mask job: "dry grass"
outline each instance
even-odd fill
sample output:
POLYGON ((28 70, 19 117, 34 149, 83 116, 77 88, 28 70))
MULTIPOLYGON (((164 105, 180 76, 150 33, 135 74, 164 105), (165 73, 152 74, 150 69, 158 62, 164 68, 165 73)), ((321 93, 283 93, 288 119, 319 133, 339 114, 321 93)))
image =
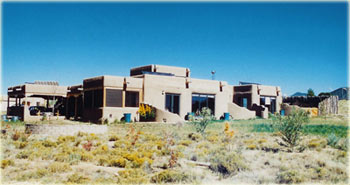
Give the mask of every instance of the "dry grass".
MULTIPOLYGON (((348 152, 342 147, 334 147, 327 145, 327 136, 317 135, 303 135, 299 146, 292 150, 284 146, 279 145, 280 139, 278 133, 268 132, 251 132, 252 125, 268 122, 270 120, 258 120, 234 121, 228 124, 222 122, 211 124, 204 135, 197 134, 192 126, 185 124, 181 127, 167 124, 124 124, 109 126, 109 133, 105 135, 99 135, 80 133, 74 136, 46 137, 35 135, 25 135, 23 124, 11 125, 9 129, 3 122, 2 129, 6 129, 7 133, 2 135, 2 183, 30 182, 51 183, 156 183, 255 183, 325 183, 330 184, 338 182, 347 183, 348 177, 348 152), (15 140, 12 134, 16 134, 15 140)), ((338 120, 329 120, 331 124, 343 124, 338 120)), ((344 145, 346 139, 342 138, 337 145, 344 145)))

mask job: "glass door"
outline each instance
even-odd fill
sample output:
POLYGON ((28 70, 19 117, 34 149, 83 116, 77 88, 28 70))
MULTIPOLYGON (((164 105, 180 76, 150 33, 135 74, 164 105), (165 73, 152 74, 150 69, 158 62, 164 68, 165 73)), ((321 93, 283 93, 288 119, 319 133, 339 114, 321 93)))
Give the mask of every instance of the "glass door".
POLYGON ((179 110, 180 96, 181 95, 177 94, 166 93, 165 109, 170 112, 177 114, 179 114, 179 110))

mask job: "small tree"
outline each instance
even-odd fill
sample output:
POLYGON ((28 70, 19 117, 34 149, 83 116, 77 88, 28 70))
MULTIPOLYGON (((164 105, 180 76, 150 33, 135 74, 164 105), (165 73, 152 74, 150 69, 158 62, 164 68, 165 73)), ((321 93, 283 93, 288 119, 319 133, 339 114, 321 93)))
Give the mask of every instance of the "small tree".
POLYGON ((315 94, 313 90, 314 89, 309 88, 307 93, 307 97, 308 96, 312 97, 315 96, 315 94))
POLYGON ((297 145, 299 140, 303 124, 308 122, 309 120, 309 113, 300 109, 296 110, 297 109, 293 109, 291 113, 287 116, 285 116, 277 115, 273 120, 273 124, 276 130, 280 132, 281 133, 281 137, 284 142, 291 147, 293 147, 297 145))
POLYGON ((209 108, 205 107, 203 107, 199 114, 199 120, 197 121, 194 120, 192 116, 191 121, 191 122, 194 126, 197 132, 204 134, 204 132, 207 127, 211 122, 213 119, 214 121, 214 117, 211 113, 211 110, 209 108))

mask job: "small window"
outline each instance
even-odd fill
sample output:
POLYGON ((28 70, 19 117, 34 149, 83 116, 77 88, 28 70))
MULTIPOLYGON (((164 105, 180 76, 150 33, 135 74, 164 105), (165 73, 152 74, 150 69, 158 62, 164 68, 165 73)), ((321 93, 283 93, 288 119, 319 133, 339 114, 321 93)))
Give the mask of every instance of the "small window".
POLYGON ((243 103, 243 107, 247 108, 248 103, 247 98, 243 98, 242 101, 243 99, 242 105, 243 103))
POLYGON ((126 107, 139 107, 139 92, 133 91, 126 91, 125 104, 126 107))
POLYGON ((122 107, 122 90, 114 89, 106 89, 106 106, 109 107, 122 107))

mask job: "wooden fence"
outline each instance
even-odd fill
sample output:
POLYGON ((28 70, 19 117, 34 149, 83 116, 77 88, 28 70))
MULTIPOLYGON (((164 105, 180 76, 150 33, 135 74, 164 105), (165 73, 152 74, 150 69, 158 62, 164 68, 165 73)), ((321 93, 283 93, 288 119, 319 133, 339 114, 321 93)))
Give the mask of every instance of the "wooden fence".
POLYGON ((330 96, 330 97, 326 99, 319 103, 318 108, 318 114, 321 115, 338 114, 338 100, 339 102, 338 96, 330 96))

